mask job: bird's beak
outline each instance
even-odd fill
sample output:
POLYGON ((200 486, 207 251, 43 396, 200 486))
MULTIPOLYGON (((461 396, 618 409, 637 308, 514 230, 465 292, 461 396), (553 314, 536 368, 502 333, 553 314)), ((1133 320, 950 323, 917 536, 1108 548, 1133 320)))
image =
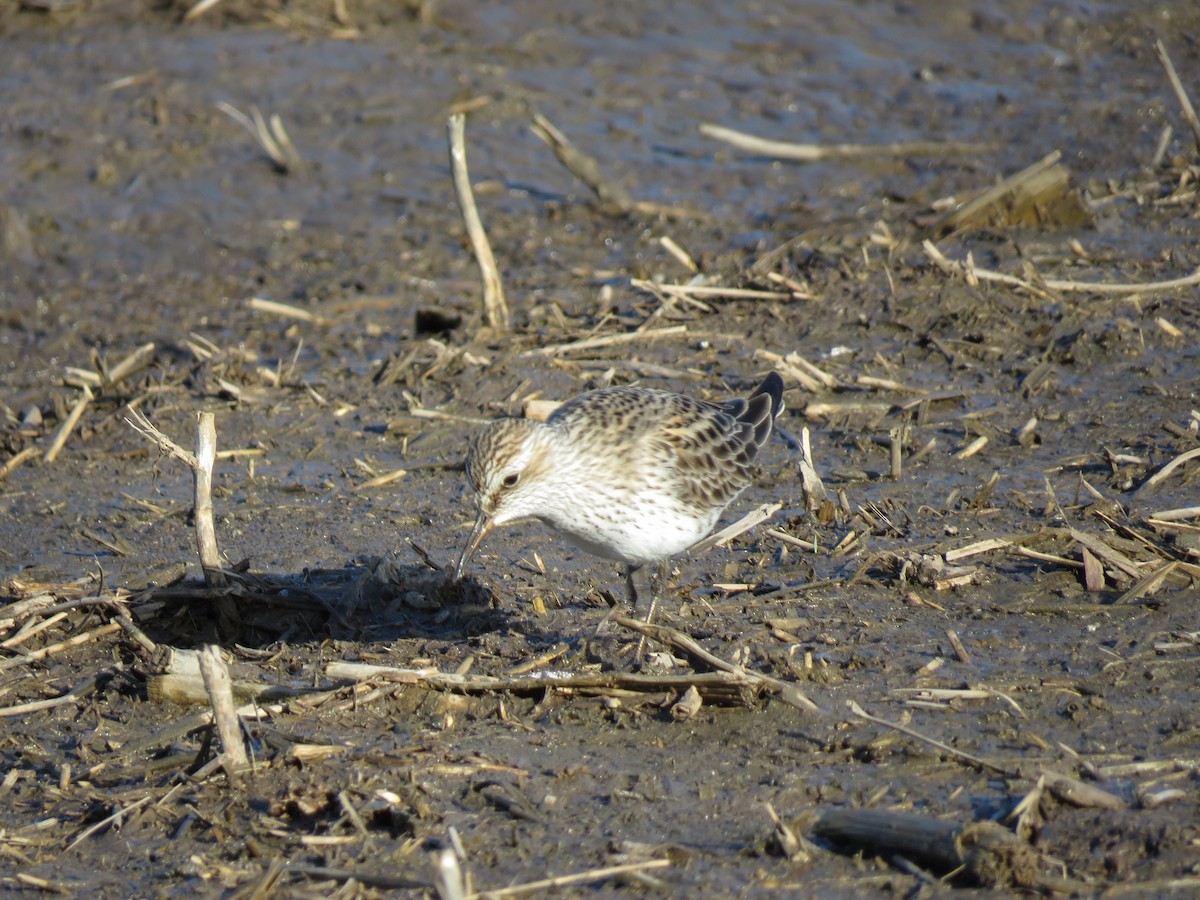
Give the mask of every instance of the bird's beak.
POLYGON ((478 516, 455 570, 454 581, 458 582, 462 578, 464 566, 493 528, 495 524, 493 518, 481 511, 478 516))

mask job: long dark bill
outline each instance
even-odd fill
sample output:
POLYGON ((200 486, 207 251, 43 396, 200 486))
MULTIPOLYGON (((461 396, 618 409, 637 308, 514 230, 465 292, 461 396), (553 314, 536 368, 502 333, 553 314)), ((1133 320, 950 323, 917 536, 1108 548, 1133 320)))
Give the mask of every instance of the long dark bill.
POLYGON ((494 521, 484 513, 480 512, 467 542, 461 555, 455 570, 454 581, 460 581, 462 577, 464 568, 467 562, 494 527, 494 521))

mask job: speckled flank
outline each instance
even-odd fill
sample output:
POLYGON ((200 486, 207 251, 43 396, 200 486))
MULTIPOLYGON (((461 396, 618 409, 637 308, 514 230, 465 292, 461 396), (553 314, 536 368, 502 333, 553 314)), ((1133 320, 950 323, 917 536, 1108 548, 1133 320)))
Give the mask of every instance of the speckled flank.
POLYGON ((680 552, 709 533, 724 510, 750 482, 752 462, 771 433, 773 422, 782 410, 782 380, 774 372, 747 398, 716 405, 665 391, 624 387, 586 393, 561 406, 545 423, 516 419, 500 419, 477 434, 469 446, 466 471, 482 519, 476 530, 524 518, 537 517, 567 539, 588 551, 635 567, 680 552))

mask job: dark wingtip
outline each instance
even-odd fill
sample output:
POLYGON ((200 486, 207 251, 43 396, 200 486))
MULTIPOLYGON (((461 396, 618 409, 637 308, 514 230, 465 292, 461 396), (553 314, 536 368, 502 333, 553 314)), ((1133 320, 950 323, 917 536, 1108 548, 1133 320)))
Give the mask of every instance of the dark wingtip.
POLYGON ((784 406, 782 397, 784 386, 782 378, 776 372, 771 372, 766 377, 748 398, 745 411, 737 418, 752 429, 753 436, 747 449, 751 451, 748 458, 752 458, 759 448, 765 444, 771 433, 775 420, 782 411, 784 406))
POLYGON ((764 394, 771 398, 771 419, 775 418, 783 411, 783 397, 784 383, 780 375, 772 370, 764 379, 751 395, 751 399, 764 394))

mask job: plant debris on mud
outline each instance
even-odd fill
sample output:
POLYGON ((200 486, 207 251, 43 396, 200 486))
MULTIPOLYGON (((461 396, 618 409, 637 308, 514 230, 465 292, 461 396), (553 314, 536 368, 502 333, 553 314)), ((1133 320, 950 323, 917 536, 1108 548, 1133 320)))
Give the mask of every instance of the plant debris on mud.
POLYGON ((763 889, 826 897, 913 894, 944 880, 955 892, 1189 896, 1200 890, 1200 259, 1197 222, 1200 68, 1192 3, 1129 12, 1021 2, 947 13, 943 4, 766 10, 751 4, 601 10, 586 3, 209 2, 174 4, 27 1, 0 14, 0 174, 0 862, 4 886, 62 893, 500 897, 558 894, 741 896, 763 889), (460 471, 467 435, 494 415, 531 415, 588 388, 635 383, 717 400, 745 391, 771 369, 785 378, 787 409, 722 537, 673 560, 656 625, 623 608, 620 573, 529 524, 493 532, 459 584, 449 574, 473 521, 460 471))

